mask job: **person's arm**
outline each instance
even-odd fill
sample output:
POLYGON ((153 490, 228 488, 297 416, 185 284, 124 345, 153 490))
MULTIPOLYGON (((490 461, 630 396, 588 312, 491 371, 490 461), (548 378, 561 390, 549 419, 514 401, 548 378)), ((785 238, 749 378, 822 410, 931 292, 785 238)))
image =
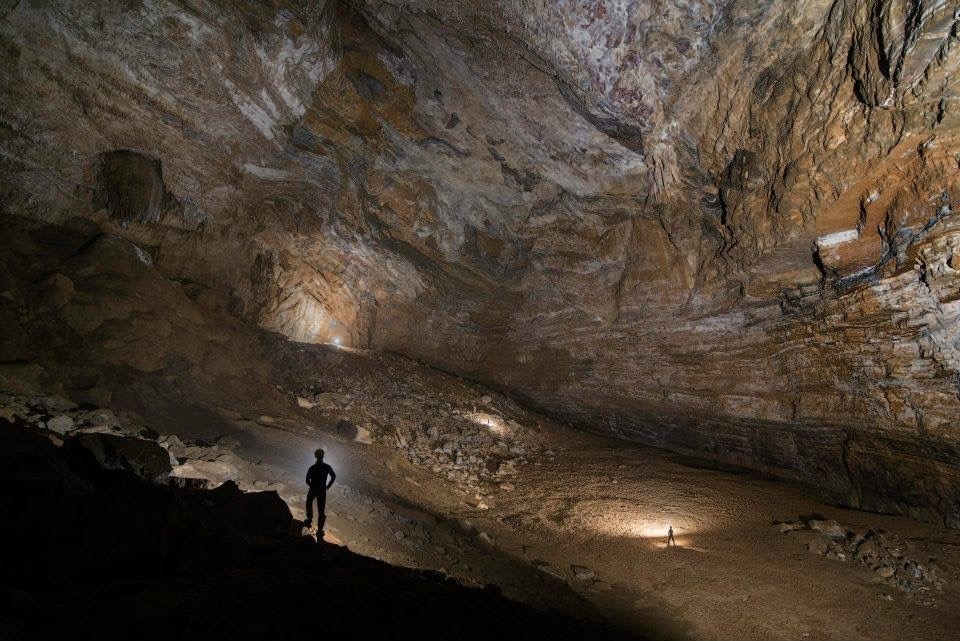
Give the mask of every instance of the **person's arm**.
POLYGON ((332 467, 328 466, 329 476, 330 474, 330 479, 326 487, 328 489, 332 486, 336 478, 336 475, 333 470, 332 467))
POLYGON ((310 468, 309 466, 306 476, 306 481, 307 485, 310 485, 311 483, 313 471, 313 466, 311 466, 310 468))

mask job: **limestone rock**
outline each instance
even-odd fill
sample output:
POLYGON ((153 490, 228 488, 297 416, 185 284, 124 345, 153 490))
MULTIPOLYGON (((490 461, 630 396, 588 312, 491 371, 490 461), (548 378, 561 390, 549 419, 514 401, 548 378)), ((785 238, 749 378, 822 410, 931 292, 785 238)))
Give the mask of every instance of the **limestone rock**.
MULTIPOLYGON (((879 578, 889 585, 909 594, 943 590, 944 582, 936 570, 904 555, 904 542, 898 535, 889 532, 867 529, 850 533, 837 521, 808 516, 795 521, 775 523, 780 531, 806 545, 808 551, 832 560, 843 561, 853 559, 876 573, 879 578)), ((934 604, 933 600, 928 599, 929 604, 934 604)))
POLYGON ((75 424, 73 419, 67 415, 58 415, 46 421, 46 428, 59 434, 63 435, 74 429, 75 424))
MULTIPOLYGON (((246 370, 246 346, 180 342, 199 317, 159 318, 155 307, 195 295, 181 310, 215 307, 219 296, 243 319, 295 340, 338 345, 331 368, 355 346, 394 351, 516 395, 572 424, 817 486, 832 501, 960 525, 960 435, 957 430, 960 322, 959 109, 960 60, 954 4, 879 1, 640 3, 626 14, 615 0, 589 2, 462 2, 359 0, 347 12, 284 0, 252 9, 230 2, 126 4, 93 0, 73 3, 16 2, 0 19, 5 161, 0 169, 5 214, 17 220, 3 229, 0 292, 0 382, 15 384, 10 367, 32 377, 21 389, 37 389, 46 371, 31 361, 46 350, 44 323, 65 323, 70 333, 56 349, 74 352, 98 344, 109 366, 156 374, 202 355, 219 376, 246 370), (81 229, 78 214, 93 228, 82 242, 43 242, 49 224, 81 229), (22 259, 28 246, 60 264, 23 273, 22 259), (151 295, 119 296, 118 280, 151 295)), ((346 391, 309 400, 330 413, 357 409, 346 391)), ((422 458, 432 453, 405 432, 401 439, 422 458)))
POLYGON ((846 539, 848 534, 840 525, 836 520, 825 520, 827 521, 813 519, 808 522, 807 526, 811 529, 821 532, 827 537, 834 541, 841 541, 846 539))
POLYGON ((594 571, 587 567, 573 564, 570 567, 573 574, 574 578, 580 581, 587 581, 593 579, 595 575, 594 571))

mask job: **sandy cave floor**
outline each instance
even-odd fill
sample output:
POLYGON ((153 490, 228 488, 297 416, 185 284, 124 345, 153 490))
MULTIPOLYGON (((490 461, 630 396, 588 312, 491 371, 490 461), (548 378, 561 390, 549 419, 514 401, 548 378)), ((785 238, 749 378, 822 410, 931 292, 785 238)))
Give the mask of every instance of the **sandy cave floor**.
MULTIPOLYGON (((471 585, 498 584, 506 595, 544 607, 583 610, 569 589, 585 598, 604 618, 644 637, 674 639, 952 639, 960 625, 960 533, 902 518, 829 507, 791 484, 688 465, 666 453, 569 429, 471 384, 393 357, 360 352, 326 355, 336 366, 309 371, 314 388, 338 390, 347 407, 300 407, 295 393, 280 385, 280 394, 254 395, 226 405, 166 406, 163 423, 178 426, 175 430, 151 424, 182 439, 236 438, 220 465, 180 472, 221 480, 233 478, 249 489, 278 489, 297 518, 303 518, 303 474, 317 446, 325 447, 339 478, 328 499, 327 539, 392 563, 444 571, 471 585), (514 440, 526 444, 515 473, 492 480, 463 483, 412 461, 401 441, 362 443, 337 435, 332 427, 341 416, 382 426, 416 417, 435 417, 438 398, 451 408, 451 420, 464 414, 456 409, 489 405, 490 414, 508 416, 514 440), (839 521, 846 529, 881 528, 902 537, 911 557, 936 566, 946 583, 943 591, 921 599, 882 582, 875 572, 854 560, 834 561, 809 552, 801 540, 782 534, 772 523, 812 514, 839 521), (405 394, 404 413, 375 417, 388 406, 388 378, 394 395, 405 394), (674 526, 679 548, 665 548, 666 528, 674 526)), ((289 385, 308 374, 291 367, 289 385)))

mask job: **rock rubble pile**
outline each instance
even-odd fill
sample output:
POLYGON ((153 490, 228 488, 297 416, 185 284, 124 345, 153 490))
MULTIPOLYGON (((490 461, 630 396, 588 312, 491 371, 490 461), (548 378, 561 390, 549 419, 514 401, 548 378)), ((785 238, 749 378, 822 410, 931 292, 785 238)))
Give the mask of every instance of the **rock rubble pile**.
POLYGON ((922 604, 936 607, 936 595, 944 590, 946 583, 938 570, 935 559, 930 558, 923 562, 911 557, 908 542, 896 534, 879 529, 866 529, 846 530, 837 520, 818 518, 811 516, 792 521, 784 521, 775 523, 781 532, 805 544, 810 552, 829 559, 847 562, 855 561, 872 570, 882 582, 916 598, 922 604))
MULTIPOLYGON (((337 422, 336 431, 342 436, 359 442, 380 444, 396 449, 413 464, 430 470, 457 484, 461 489, 475 495, 476 505, 484 507, 483 498, 495 492, 515 490, 513 479, 534 454, 546 452, 541 443, 536 428, 524 427, 518 419, 524 411, 508 398, 464 383, 459 386, 433 388, 428 381, 419 380, 410 363, 370 356, 377 359, 378 367, 362 377, 351 378, 349 384, 333 369, 316 374, 312 381, 289 394, 298 407, 322 414, 337 422)), ((351 357, 347 354, 331 354, 332 363, 340 365, 351 357)))

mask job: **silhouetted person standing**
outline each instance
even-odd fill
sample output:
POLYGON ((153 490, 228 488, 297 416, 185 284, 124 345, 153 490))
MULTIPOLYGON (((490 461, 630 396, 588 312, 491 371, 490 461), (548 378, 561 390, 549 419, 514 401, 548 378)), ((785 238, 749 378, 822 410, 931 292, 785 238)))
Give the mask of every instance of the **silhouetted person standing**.
POLYGON ((323 462, 324 449, 316 449, 315 454, 317 462, 308 469, 306 476, 306 482, 309 488, 307 496, 305 526, 310 528, 313 518, 313 503, 316 499, 318 511, 318 537, 322 534, 325 523, 325 511, 326 493, 335 481, 336 476, 331 466, 323 462))
POLYGON ((674 532, 671 524, 668 530, 668 534, 667 547, 671 547, 671 543, 675 548, 677 545, 674 536, 674 532))

